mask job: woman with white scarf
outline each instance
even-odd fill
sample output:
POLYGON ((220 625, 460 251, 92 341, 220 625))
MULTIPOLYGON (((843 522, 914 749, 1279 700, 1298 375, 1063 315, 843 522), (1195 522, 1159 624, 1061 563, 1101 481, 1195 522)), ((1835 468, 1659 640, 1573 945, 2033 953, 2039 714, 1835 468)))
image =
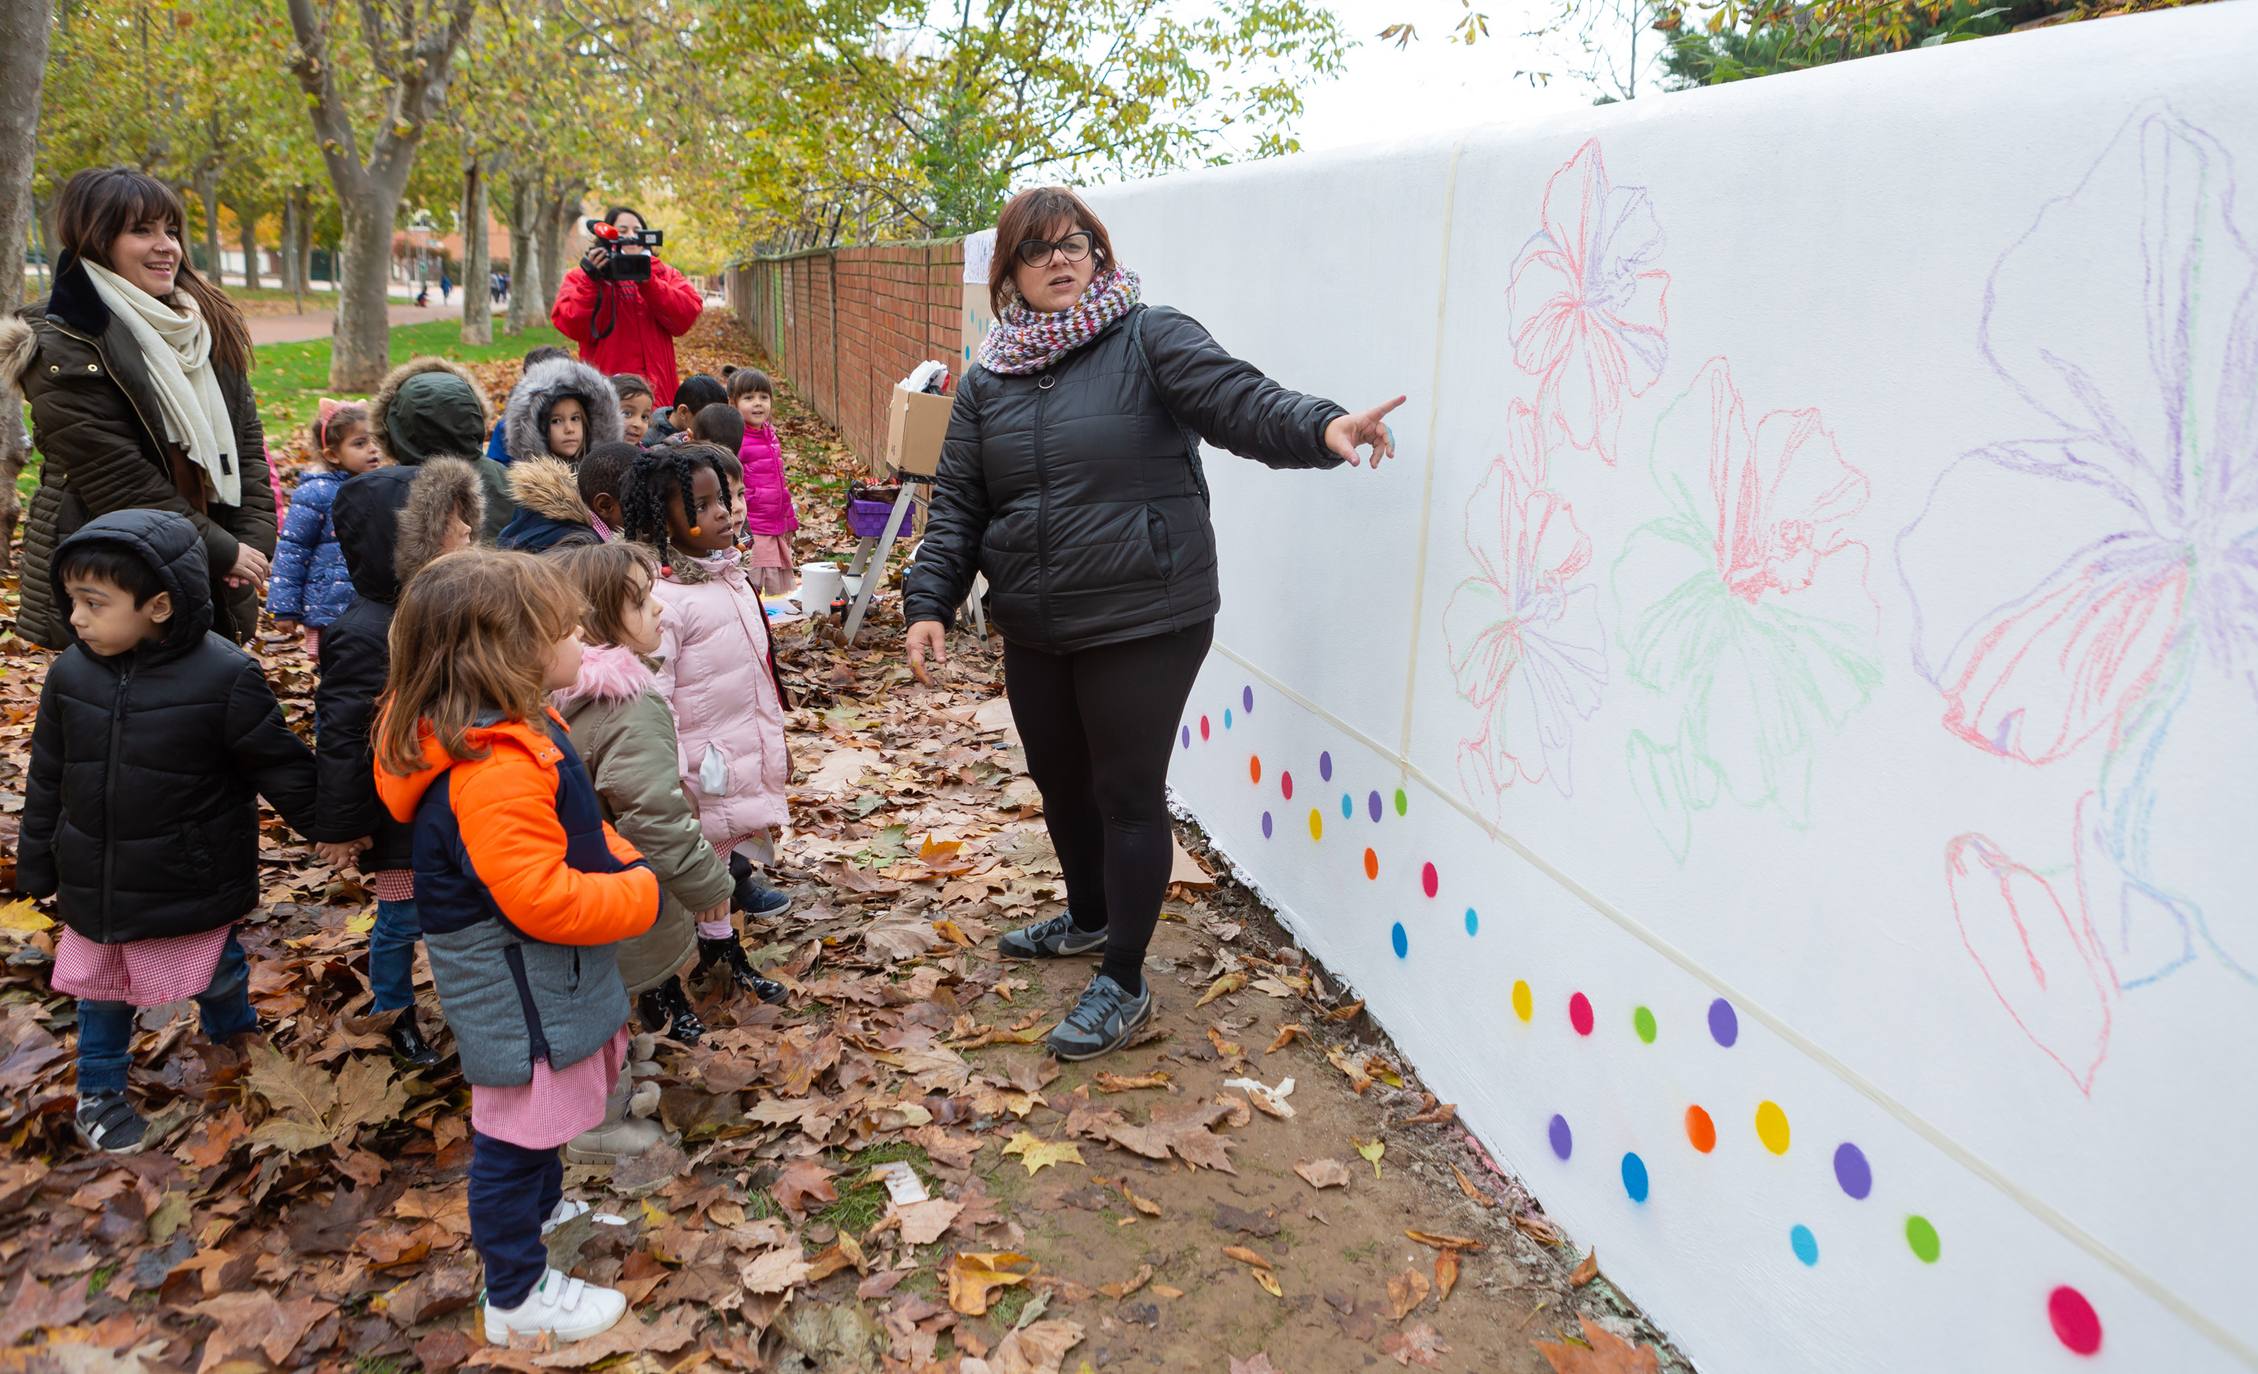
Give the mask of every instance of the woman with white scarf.
POLYGON ((165 509, 187 516, 199 529, 214 585, 215 629, 241 643, 253 633, 278 529, 262 431, 246 373, 251 359, 248 332, 238 308, 189 264, 182 242, 184 207, 169 186, 133 168, 81 170, 66 183, 55 202, 55 239, 61 246, 52 296, 0 322, 0 367, 15 377, 31 408, 34 442, 44 459, 26 525, 18 635, 53 649, 69 644, 68 610, 51 582, 51 555, 63 539, 96 516, 127 508, 165 509))

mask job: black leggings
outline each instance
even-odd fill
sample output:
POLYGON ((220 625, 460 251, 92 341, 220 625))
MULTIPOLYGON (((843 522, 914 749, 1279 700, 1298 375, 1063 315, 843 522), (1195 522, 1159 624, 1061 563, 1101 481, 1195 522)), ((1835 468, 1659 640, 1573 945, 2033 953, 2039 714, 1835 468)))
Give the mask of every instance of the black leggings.
POLYGON ((1078 928, 1108 931, 1101 970, 1133 993, 1142 987, 1142 962, 1157 922, 1174 858, 1172 823, 1166 804, 1166 775, 1182 712, 1214 636, 1212 619, 1185 630, 1069 654, 1055 654, 1005 643, 1006 689, 1031 774, 1042 795, 1047 825, 1063 869, 1070 911, 1078 928))

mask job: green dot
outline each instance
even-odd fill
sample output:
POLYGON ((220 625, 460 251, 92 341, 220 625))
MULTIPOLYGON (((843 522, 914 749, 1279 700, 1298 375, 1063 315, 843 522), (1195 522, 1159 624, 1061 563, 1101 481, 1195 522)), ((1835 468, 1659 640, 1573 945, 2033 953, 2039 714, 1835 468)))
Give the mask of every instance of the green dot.
POLYGON ((1936 1263, 1942 1250, 1937 1231, 1927 1218, 1917 1215, 1912 1215, 1907 1218, 1905 1231, 1908 1243, 1916 1257, 1925 1263, 1936 1263))
POLYGON ((1656 1019, 1650 1009, 1644 1006, 1638 1006, 1634 1013, 1634 1029, 1642 1042, 1651 1044, 1655 1041, 1657 1033, 1656 1019))
POLYGON ((1400 788, 1395 791, 1394 798, 1394 804, 1396 812, 1400 817, 1406 815, 1408 810, 1408 797, 1406 791, 1400 788))

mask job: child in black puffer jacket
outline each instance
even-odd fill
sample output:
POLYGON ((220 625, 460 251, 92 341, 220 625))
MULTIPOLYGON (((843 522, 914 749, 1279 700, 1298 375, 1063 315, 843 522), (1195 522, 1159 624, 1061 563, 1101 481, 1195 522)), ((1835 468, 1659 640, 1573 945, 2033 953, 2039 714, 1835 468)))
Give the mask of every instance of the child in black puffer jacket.
POLYGON ((126 1095, 135 1009, 196 998, 204 1032, 216 1043, 234 1042, 258 1029, 248 997, 248 963, 231 927, 259 902, 257 796, 264 795, 301 834, 311 830, 315 793, 313 757, 289 727, 257 661, 212 631, 214 613, 204 545, 195 526, 179 514, 137 508, 97 517, 58 545, 52 567, 57 606, 68 606, 74 641, 48 669, 36 717, 18 857, 20 889, 32 896, 56 896, 64 928, 56 953, 52 985, 79 998, 77 1130, 98 1151, 127 1154, 142 1147, 147 1126, 126 1095))

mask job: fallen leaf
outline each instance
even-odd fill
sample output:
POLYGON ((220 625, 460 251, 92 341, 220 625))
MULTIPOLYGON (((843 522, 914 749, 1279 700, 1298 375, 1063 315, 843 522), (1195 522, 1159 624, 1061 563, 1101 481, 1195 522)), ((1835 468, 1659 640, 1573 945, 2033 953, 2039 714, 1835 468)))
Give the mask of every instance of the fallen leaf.
POLYGON ((1348 1168, 1338 1160, 1327 1158, 1314 1161, 1299 1161, 1294 1166, 1294 1171, 1314 1188, 1321 1189, 1346 1186, 1350 1178, 1348 1168))
POLYGON ((1002 1149, 1005 1155, 1020 1155, 1029 1176, 1044 1168, 1067 1162, 1084 1163, 1078 1146, 1070 1142, 1047 1142, 1029 1132, 1022 1131, 1015 1134, 1002 1149))
POLYGON ((1099 1291, 1117 1300, 1126 1298, 1140 1289, 1150 1280, 1153 1274, 1152 1266, 1148 1263, 1140 1265, 1137 1271, 1130 1279, 1117 1283, 1099 1285, 1099 1291))
POLYGON ((739 1280, 748 1292, 756 1294, 772 1294, 781 1293, 808 1279, 812 1266, 803 1256, 796 1243, 787 1247, 769 1250, 739 1266, 739 1280))
POLYGON ((1495 1207, 1496 1201, 1474 1185, 1463 1171, 1453 1164, 1451 1170, 1458 1185, 1464 1195, 1484 1207, 1495 1207))
POLYGON ((1381 1350, 1399 1364, 1406 1367, 1416 1364, 1422 1367, 1440 1368, 1439 1355, 1450 1350, 1431 1325, 1423 1323, 1404 1331, 1392 1334, 1382 1341, 1381 1350))
POLYGON ((1255 1281, 1272 1296, 1282 1300, 1284 1296, 1281 1285, 1271 1270, 1266 1268, 1258 1268, 1250 1271, 1255 1281))
POLYGON ((1160 1217, 1163 1213, 1159 1205, 1151 1200, 1134 1193, 1125 1177, 1117 1185, 1120 1192, 1136 1211, 1149 1217, 1160 1217))
POLYGON ((1348 1077, 1352 1090, 1360 1096, 1371 1088, 1373 1081, 1363 1068, 1347 1057, 1339 1047, 1330 1047, 1325 1051, 1328 1062, 1348 1077))
POLYGON ((893 1214, 899 1218, 899 1229, 904 1242, 911 1245, 925 1245, 936 1241, 955 1220, 964 1207, 960 1202, 932 1198, 924 1201, 896 1207, 893 1214))
POLYGON ((1480 1251, 1485 1248, 1483 1243, 1472 1238, 1445 1234, 1431 1233, 1414 1229, 1406 1229, 1405 1235, 1416 1242, 1436 1249, 1453 1250, 1480 1251))
POLYGON ((1573 1288, 1582 1288, 1599 1276, 1600 1270, 1595 1246, 1578 1264, 1572 1273, 1570 1281, 1573 1288))
POLYGON ((348 1058, 334 1077, 314 1063, 290 1060, 262 1040, 251 1047, 248 1087, 267 1101, 276 1113, 252 1131, 252 1142, 295 1154, 324 1147, 348 1145, 362 1125, 395 1120, 408 1101, 405 1085, 395 1080, 385 1060, 373 1056, 348 1058))
POLYGON ((1566 1244, 1566 1237, 1547 1219, 1532 1213, 1517 1213, 1513 1218, 1514 1225, 1539 1243, 1556 1246, 1566 1244))
POLYGON ((784 1210, 796 1216, 805 1215, 811 1201, 820 1204, 828 1204, 838 1200, 837 1188, 831 1181, 835 1172, 824 1165, 820 1159, 811 1156, 792 1161, 769 1187, 769 1195, 784 1210))
POLYGON ((1081 1324, 1069 1320, 1053 1319, 1034 1322, 1011 1330, 985 1358, 967 1357, 960 1366, 964 1374, 1058 1374, 1068 1352, 1083 1339, 1084 1329, 1081 1324))
POLYGON ((1387 1280, 1390 1320, 1399 1321, 1423 1302, 1430 1290, 1429 1279, 1416 1269, 1408 1269, 1387 1280))
POLYGON ((224 1364, 232 1357, 246 1357, 255 1351, 263 1354, 268 1365, 285 1365, 309 1329, 336 1308, 333 1304, 308 1297, 280 1300, 266 1290, 252 1290, 219 1295, 188 1308, 190 1314, 212 1320, 215 1329, 205 1343, 198 1374, 224 1364))
POLYGON ((1583 1344, 1568 1340, 1556 1343, 1532 1342, 1533 1346, 1552 1366, 1556 1374, 1657 1374, 1659 1363, 1657 1354, 1651 1347, 1635 1346, 1620 1339, 1589 1318, 1580 1318, 1584 1339, 1583 1344))
POLYGON ((1172 1300, 1184 1297, 1184 1291, 1163 1283, 1154 1283, 1151 1287, 1151 1291, 1157 1296, 1172 1300))
POLYGON ((54 922, 39 911, 36 900, 24 898, 0 907, 0 931, 19 937, 40 933, 52 928, 54 922))
POLYGON ((533 1364, 546 1368, 583 1369, 615 1356, 634 1353, 672 1353, 692 1343, 705 1319, 697 1309, 684 1305, 670 1309, 654 1322, 644 1323, 631 1312, 610 1329, 594 1337, 560 1346, 554 1351, 534 1357, 533 1364))
POLYGON ((1343 1022, 1352 1019, 1362 1011, 1365 1005, 1364 1000, 1360 999, 1324 1013, 1326 1019, 1335 1022, 1343 1022))
MULTIPOLYGON (((1284 1048, 1298 1038, 1306 1034, 1305 1028, 1298 1024, 1284 1024, 1280 1028, 1276 1036, 1266 1049, 1265 1054, 1284 1048)), ((1266 1355, 1262 1358, 1267 1359, 1266 1355)))
POLYGON ((0 1350, 12 1346, 24 1336, 48 1328, 69 1326, 83 1315, 88 1305, 86 1282, 66 1278, 62 1283, 50 1286, 26 1275, 4 1309, 0 1309, 0 1350))
POLYGON ((1165 1071, 1157 1071, 1149 1074, 1134 1076, 1123 1076, 1105 1072, 1098 1073, 1093 1080, 1093 1086, 1102 1094, 1111 1094, 1144 1089, 1171 1089, 1171 1075, 1165 1071))
POLYGON ((1287 1076, 1274 1086, 1267 1086, 1254 1079, 1242 1077, 1226 1081, 1222 1087, 1243 1092, 1251 1103, 1266 1114, 1277 1119, 1289 1119, 1296 1115, 1293 1105, 1286 1100, 1295 1090, 1295 1078, 1287 1076))
POLYGON ((1247 982, 1247 975, 1243 972, 1231 972, 1223 975, 1214 980, 1195 1004, 1195 1008, 1203 1007, 1219 998, 1243 989, 1247 982))
POLYGON ((1212 1025, 1208 1028, 1207 1035, 1218 1056, 1235 1065, 1244 1058, 1244 1047, 1236 1041, 1227 1038, 1221 1027, 1212 1025))
POLYGON ((1230 1358, 1227 1374, 1280 1374, 1265 1351, 1245 1360, 1234 1357, 1230 1358))
POLYGON ((1384 1141, 1377 1139, 1369 1142, 1359 1141, 1352 1138, 1351 1142, 1360 1156, 1372 1164, 1376 1179, 1381 1177, 1380 1162, 1385 1153, 1386 1147, 1384 1141))
POLYGON ((949 1305, 958 1313, 970 1316, 984 1315, 994 1293, 1001 1288, 1025 1283, 1037 1269, 1034 1260, 1018 1252, 960 1252, 951 1257, 947 1272, 949 1305))
POLYGON ((1270 1261, 1251 1249, 1242 1246, 1232 1245, 1223 1247, 1222 1253, 1226 1256, 1242 1263, 1261 1268, 1271 1268, 1270 1261))
POLYGON ((1446 1248, 1437 1254, 1434 1262, 1435 1282, 1438 1305, 1447 1298, 1457 1282, 1460 1264, 1458 1250, 1446 1248))

